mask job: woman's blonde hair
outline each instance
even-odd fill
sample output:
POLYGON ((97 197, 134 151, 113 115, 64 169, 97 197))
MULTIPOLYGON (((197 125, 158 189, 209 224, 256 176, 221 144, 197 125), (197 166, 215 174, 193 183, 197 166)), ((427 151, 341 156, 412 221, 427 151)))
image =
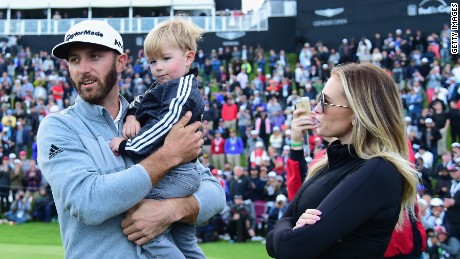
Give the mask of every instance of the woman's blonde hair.
MULTIPOLYGON (((344 88, 343 92, 355 116, 355 120, 352 132, 352 144, 358 156, 363 159, 370 159, 376 157, 381 157, 393 164, 401 174, 404 180, 403 194, 399 219, 397 227, 402 228, 404 209, 415 218, 414 206, 416 200, 417 186, 419 182, 416 171, 408 160, 408 141, 405 132, 405 127, 403 122, 402 103, 399 95, 399 91, 393 79, 383 70, 369 63, 355 64, 351 63, 336 67, 331 71, 331 75, 339 78, 344 88)), ((326 155, 310 169, 308 179, 327 164, 328 160, 326 155)))
POLYGON ((197 25, 188 20, 186 16, 182 15, 179 15, 160 23, 149 32, 144 42, 144 52, 147 57, 152 58, 161 56, 162 48, 165 46, 176 47, 185 52, 190 50, 196 52, 197 48, 197 41, 201 40, 204 30, 197 25))

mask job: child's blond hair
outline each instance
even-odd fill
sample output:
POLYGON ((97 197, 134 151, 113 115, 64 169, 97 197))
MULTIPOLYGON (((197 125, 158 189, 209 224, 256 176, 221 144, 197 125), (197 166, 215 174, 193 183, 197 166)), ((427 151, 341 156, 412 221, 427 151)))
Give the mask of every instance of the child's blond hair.
POLYGON ((149 32, 144 42, 144 52, 147 57, 152 58, 161 56, 162 47, 166 45, 167 46, 180 48, 183 52, 190 51, 197 52, 197 41, 201 40, 204 30, 197 25, 186 19, 186 16, 176 16, 158 24, 154 29, 149 32))

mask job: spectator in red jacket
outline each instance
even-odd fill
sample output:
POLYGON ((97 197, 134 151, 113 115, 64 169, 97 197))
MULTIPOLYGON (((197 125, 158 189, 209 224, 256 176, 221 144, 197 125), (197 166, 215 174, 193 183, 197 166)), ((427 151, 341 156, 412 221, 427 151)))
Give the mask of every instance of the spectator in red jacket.
POLYGON ((223 104, 222 109, 222 118, 224 122, 224 124, 226 128, 236 130, 236 125, 238 112, 238 108, 237 106, 233 101, 233 97, 230 95, 228 95, 225 103, 223 104))

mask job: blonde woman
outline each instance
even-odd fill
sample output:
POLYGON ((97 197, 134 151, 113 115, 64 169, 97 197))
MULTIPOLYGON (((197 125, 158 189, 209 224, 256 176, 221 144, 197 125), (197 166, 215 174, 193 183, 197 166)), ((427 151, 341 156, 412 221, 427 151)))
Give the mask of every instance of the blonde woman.
MULTIPOLYGON (((295 159, 302 150, 301 140, 304 130, 316 129, 319 135, 330 138, 336 138, 327 149, 326 155, 312 166, 308 172, 307 179, 300 188, 284 215, 267 237, 267 250, 270 256, 278 258, 382 258, 390 240, 395 224, 398 228, 403 224, 404 210, 414 217, 414 203, 418 181, 416 173, 407 159, 408 151, 399 92, 393 80, 381 69, 369 63, 349 64, 334 68, 328 81, 311 116, 302 115, 303 110, 295 110, 291 130, 291 159, 295 159)), ((305 163, 301 158, 298 163, 305 163)))

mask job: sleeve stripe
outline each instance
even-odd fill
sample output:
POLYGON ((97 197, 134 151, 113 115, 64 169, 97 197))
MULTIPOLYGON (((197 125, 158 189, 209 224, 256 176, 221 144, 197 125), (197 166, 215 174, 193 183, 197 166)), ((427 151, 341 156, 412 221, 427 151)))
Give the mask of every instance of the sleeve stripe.
POLYGON ((144 148, 160 138, 168 132, 174 123, 178 121, 183 107, 190 95, 193 83, 193 75, 189 75, 180 79, 178 90, 175 98, 172 99, 169 107, 169 111, 165 115, 158 123, 154 125, 149 129, 140 135, 127 141, 126 150, 130 150, 138 152, 144 148))

